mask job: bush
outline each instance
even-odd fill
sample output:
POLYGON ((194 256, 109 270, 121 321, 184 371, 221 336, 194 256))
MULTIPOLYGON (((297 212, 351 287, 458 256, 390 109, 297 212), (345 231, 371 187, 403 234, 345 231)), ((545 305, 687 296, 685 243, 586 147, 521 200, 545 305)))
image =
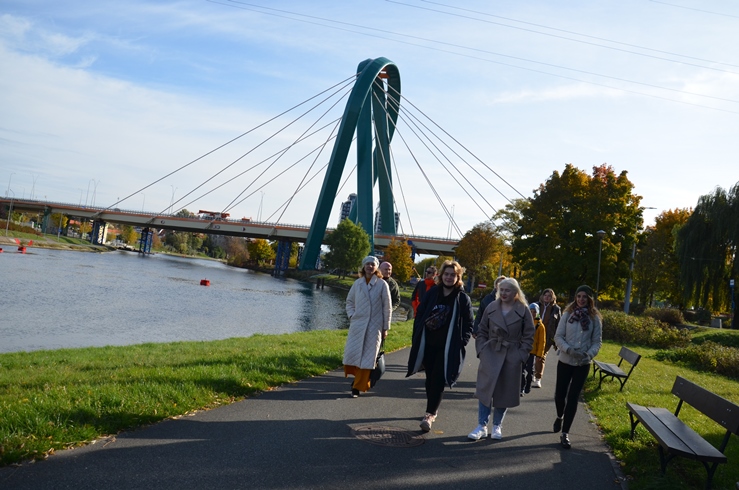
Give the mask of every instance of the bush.
POLYGON ((730 377, 739 379, 739 348, 733 347, 729 347, 710 341, 706 341, 701 344, 694 344, 687 347, 658 352, 655 357, 659 360, 667 360, 673 362, 683 362, 697 369, 713 372, 730 377))
POLYGON ((679 309, 673 308, 647 308, 644 313, 644 315, 674 326, 674 325, 684 324, 684 318, 682 313, 679 309))
POLYGON ((608 311, 603 311, 603 338, 621 343, 631 343, 660 348, 683 347, 690 343, 690 332, 686 329, 681 329, 674 327, 650 317, 635 317, 622 312, 608 311))

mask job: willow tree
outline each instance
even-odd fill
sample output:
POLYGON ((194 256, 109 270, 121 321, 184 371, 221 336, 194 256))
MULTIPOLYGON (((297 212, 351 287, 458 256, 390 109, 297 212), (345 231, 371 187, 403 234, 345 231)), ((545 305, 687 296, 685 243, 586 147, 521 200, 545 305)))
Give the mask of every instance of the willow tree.
MULTIPOLYGON (((727 192, 718 186, 712 194, 701 196, 693 213, 678 233, 677 249, 684 295, 687 301, 712 311, 720 311, 727 308, 731 303, 729 281, 737 278, 737 257, 739 245, 739 182, 727 192)), ((732 327, 737 328, 735 311, 732 327)))
POLYGON ((626 170, 616 175, 612 167, 605 164, 594 167, 592 176, 568 163, 561 175, 557 170, 535 192, 528 207, 522 209, 519 229, 515 232, 512 247, 513 259, 522 266, 522 273, 532 288, 539 290, 549 287, 555 290, 558 296, 572 297, 577 286, 586 283, 595 289, 599 275, 601 293, 607 292, 614 298, 622 297, 628 275, 632 246, 642 222, 642 211, 639 206, 640 196, 633 194, 633 185, 627 177, 626 170), (598 265, 600 240, 596 234, 600 229, 606 232, 603 239, 600 271, 598 265))

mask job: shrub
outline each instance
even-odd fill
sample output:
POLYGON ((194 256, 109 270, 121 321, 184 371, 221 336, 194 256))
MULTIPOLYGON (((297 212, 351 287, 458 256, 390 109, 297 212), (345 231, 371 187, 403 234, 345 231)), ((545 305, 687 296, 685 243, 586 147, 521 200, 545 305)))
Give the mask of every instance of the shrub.
POLYGON ((701 344, 693 344, 684 348, 673 349, 664 351, 659 351, 656 355, 657 360, 667 360, 673 362, 683 362, 697 369, 708 371, 727 376, 739 379, 739 348, 733 347, 729 347, 710 341, 706 341, 701 344))
POLYGON ((603 338, 621 343, 631 343, 661 348, 682 347, 690 344, 690 332, 686 329, 681 329, 674 327, 650 317, 635 317, 622 312, 608 311, 603 311, 603 338))
POLYGON ((647 308, 644 313, 644 315, 655 319, 659 321, 667 323, 671 325, 678 325, 684 323, 684 318, 682 313, 679 309, 673 308, 647 308))

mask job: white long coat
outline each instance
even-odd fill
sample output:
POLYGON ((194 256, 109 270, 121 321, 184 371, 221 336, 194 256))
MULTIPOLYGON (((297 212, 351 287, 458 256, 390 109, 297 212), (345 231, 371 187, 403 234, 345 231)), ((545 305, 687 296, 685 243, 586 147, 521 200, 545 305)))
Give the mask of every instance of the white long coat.
POLYGON ((390 330, 391 312, 391 300, 388 284, 382 279, 373 275, 368 285, 363 277, 358 278, 351 287, 346 300, 346 312, 350 319, 350 325, 345 348, 343 360, 344 365, 355 366, 361 369, 374 369, 382 338, 382 330, 390 330))

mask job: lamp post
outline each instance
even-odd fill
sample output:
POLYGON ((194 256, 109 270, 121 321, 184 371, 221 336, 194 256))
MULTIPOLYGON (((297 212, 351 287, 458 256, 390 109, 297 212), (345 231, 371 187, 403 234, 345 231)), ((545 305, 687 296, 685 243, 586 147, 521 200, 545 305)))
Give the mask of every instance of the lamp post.
POLYGON ((90 181, 88 181, 88 186, 86 195, 85 200, 85 207, 87 207, 88 200, 89 194, 90 183, 95 179, 90 179, 90 181))
POLYGON ((7 237, 8 233, 9 223, 10 216, 12 215, 13 200, 15 196, 14 192, 8 188, 7 192, 6 193, 6 198, 8 192, 10 192, 14 195, 11 199, 7 217, 6 221, 6 225, 5 236, 7 237))
POLYGON ((95 181, 93 178, 94 186, 93 193, 91 202, 91 206, 94 207, 95 205, 96 192, 97 186, 100 182, 101 181, 95 181))
POLYGON ((143 198, 142 207, 142 213, 144 212, 145 202, 145 193, 141 192, 143 193, 139 193, 142 194, 143 198))
POLYGON ((174 185, 170 185, 172 189, 172 192, 170 204, 170 208, 169 213, 172 214, 173 210, 173 205, 175 193, 178 188, 173 186, 174 185))
POLYGON ((11 173, 9 178, 7 190, 6 188, 6 195, 5 197, 7 198, 10 191, 10 186, 12 178, 13 174, 14 176, 14 171, 13 173, 11 173))
POLYGON ((599 293, 600 269, 601 264, 602 244, 603 239, 606 234, 605 230, 600 230, 596 232, 599 239, 598 267, 597 269, 596 292, 596 307, 598 303, 599 293))

